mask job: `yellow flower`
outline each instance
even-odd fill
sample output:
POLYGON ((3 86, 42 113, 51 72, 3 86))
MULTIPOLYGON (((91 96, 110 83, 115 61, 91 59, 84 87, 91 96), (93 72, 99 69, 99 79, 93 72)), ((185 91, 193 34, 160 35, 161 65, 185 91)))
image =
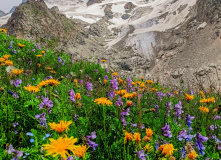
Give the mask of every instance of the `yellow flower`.
POLYGON ((149 128, 147 129, 146 130, 146 135, 151 138, 153 134, 153 131, 149 128))
POLYGON ((68 151, 71 151, 73 153, 75 152, 76 146, 77 145, 73 145, 77 142, 77 138, 72 137, 68 138, 67 137, 65 134, 65 138, 61 137, 59 139, 55 140, 53 138, 49 138, 50 144, 47 144, 43 145, 45 151, 46 149, 47 151, 47 152, 46 156, 51 155, 54 157, 57 157, 55 156, 59 155, 66 160, 66 155, 71 156, 68 151))
POLYGON ((24 89, 30 92, 34 93, 35 92, 39 92, 40 90, 38 87, 32 86, 29 85, 28 87, 24 87, 24 89))
POLYGON ((144 149, 145 151, 150 152, 153 150, 153 147, 148 144, 144 147, 144 149))
POLYGON ((75 98, 76 99, 81 99, 81 97, 80 93, 76 93, 75 98))
POLYGON ((132 141, 133 138, 132 133, 125 132, 124 144, 125 143, 128 141, 132 141))
POLYGON ((167 157, 172 156, 173 155, 173 151, 177 149, 174 149, 173 144, 166 144, 162 146, 163 145, 161 145, 163 149, 162 152, 162 154, 166 155, 164 156, 167 157))
POLYGON ((101 97, 101 98, 94 99, 96 100, 94 102, 98 104, 102 104, 104 107, 104 105, 108 105, 108 106, 112 105, 112 102, 106 98, 105 97, 101 97))
POLYGON ((86 152, 89 147, 86 146, 86 145, 82 145, 80 146, 76 146, 76 147, 74 151, 74 155, 78 157, 82 157, 80 158, 84 157, 84 156, 86 152))
POLYGON ((101 60, 102 62, 106 62, 106 60, 101 60))
POLYGON ((209 110, 207 107, 200 106, 202 107, 199 107, 200 111, 204 113, 206 113, 207 112, 208 114, 209 110))
POLYGON ((38 63, 37 65, 39 69, 41 66, 42 65, 38 63))
POLYGON ((56 72, 55 71, 51 71, 49 72, 55 74, 56 72))
POLYGON ((122 95, 123 95, 127 93, 127 90, 120 90, 115 92, 117 93, 115 94, 122 95))
POLYGON ((141 81, 136 81, 136 84, 141 84, 141 81))
POLYGON ((133 137, 136 142, 140 142, 141 141, 140 137, 140 133, 136 132, 138 133, 134 133, 133 137))
POLYGON ((4 62, 5 60, 5 59, 0 57, 0 62, 4 62))
POLYGON ((123 96, 121 97, 123 98, 134 98, 134 93, 127 93, 123 96))
POLYGON ((13 66, 13 62, 9 60, 7 60, 4 62, 6 64, 4 65, 13 66))
POLYGON ((53 68, 49 67, 45 67, 46 70, 51 70, 53 68))
POLYGON ((214 102, 215 98, 214 97, 208 98, 207 99, 205 98, 204 97, 201 101, 200 99, 200 103, 207 103, 214 102))
POLYGON ((186 94, 186 100, 189 101, 193 99, 194 97, 195 96, 191 95, 186 94))
POLYGON ((54 86, 58 86, 56 85, 60 84, 60 82, 54 79, 49 79, 45 81, 48 85, 54 86))
POLYGON ((115 72, 114 74, 113 72, 113 75, 117 76, 119 75, 115 72))
POLYGON ((141 77, 141 80, 145 79, 143 78, 145 77, 141 77))
POLYGON ((6 33, 8 32, 4 29, 0 28, 1 31, 5 33, 6 33))
POLYGON ((36 57, 40 58, 41 57, 44 55, 36 55, 36 57))
POLYGON ((41 81, 37 86, 38 88, 47 86, 49 84, 45 81, 41 81))
POLYGON ((20 43, 17 45, 22 48, 26 46, 20 43))
POLYGON ((144 83, 150 84, 155 83, 151 80, 148 80, 144 83))
POLYGON ((49 123, 49 125, 52 129, 50 130, 54 130, 60 133, 64 131, 65 129, 67 134, 67 130, 69 129, 68 126, 73 122, 71 121, 65 121, 61 120, 60 123, 56 124, 55 122, 51 123, 49 123))
POLYGON ((103 83, 106 84, 107 83, 107 79, 104 79, 103 83))
POLYGON ((153 88, 151 88, 151 91, 157 91, 159 89, 153 88))
POLYGON ((5 55, 2 57, 6 60, 10 59, 8 58, 12 56, 10 55, 5 55))
POLYGON ((195 159, 198 155, 198 153, 197 155, 194 149, 193 151, 186 156, 190 159, 195 159))
POLYGON ((204 95, 203 91, 201 91, 198 93, 202 96, 204 96, 204 95))
POLYGON ((42 54, 45 54, 45 51, 42 51, 42 54))
POLYGON ((143 87, 145 87, 145 85, 146 84, 142 83, 140 85, 141 89, 143 87))
POLYGON ((178 91, 174 91, 175 95, 176 94, 180 93, 178 91))
POLYGON ((118 77, 119 84, 123 84, 123 80, 119 78, 118 77))
POLYGON ((135 85, 137 83, 133 82, 132 81, 132 85, 135 85))
POLYGON ((19 75, 24 71, 22 70, 16 69, 18 70, 14 69, 13 68, 12 73, 14 73, 15 75, 19 75))
POLYGON ((74 83, 78 83, 77 79, 74 79, 74 83))

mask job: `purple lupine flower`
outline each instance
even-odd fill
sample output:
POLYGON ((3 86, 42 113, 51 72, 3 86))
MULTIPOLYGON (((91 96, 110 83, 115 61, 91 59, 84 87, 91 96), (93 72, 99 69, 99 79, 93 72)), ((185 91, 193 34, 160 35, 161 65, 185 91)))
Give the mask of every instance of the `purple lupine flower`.
MULTIPOLYGON (((127 89, 130 90, 128 89, 132 87, 132 81, 131 77, 128 77, 127 82, 127 89)), ((128 90, 128 92, 129 92, 129 91, 128 90)))
POLYGON ((66 74, 66 78, 69 79, 71 78, 69 73, 67 76, 66 74))
POLYGON ((98 59, 98 63, 102 62, 100 61, 102 60, 98 59))
POLYGON ((79 80, 79 84, 83 85, 81 84, 83 84, 83 80, 79 80))
POLYGON ((124 116, 129 116, 130 114, 129 115, 130 110, 129 106, 124 113, 122 110, 121 115, 124 116))
POLYGON ((62 59, 61 61, 61 57, 58 57, 58 62, 61 63, 62 59))
POLYGON ((65 60, 62 60, 61 66, 62 65, 66 64, 65 63, 65 60))
POLYGON ((18 93, 14 92, 12 96, 13 97, 18 99, 19 98, 18 93))
POLYGON ((106 74, 104 78, 104 79, 108 80, 108 76, 106 74))
POLYGON ((39 44, 36 44, 36 48, 40 50, 41 48, 39 44))
POLYGON ((182 131, 180 131, 178 136, 176 137, 180 140, 184 139, 189 142, 194 136, 192 135, 187 135, 187 133, 185 129, 182 131))
POLYGON ((35 49, 32 49, 32 52, 35 52, 35 49))
POLYGON ((202 143, 202 142, 206 142, 208 139, 208 137, 205 137, 203 136, 199 133, 197 133, 197 137, 196 146, 202 156, 203 155, 205 154, 204 149, 205 151, 205 148, 202 143))
POLYGON ((96 150, 96 147, 99 145, 94 142, 89 139, 94 139, 98 136, 96 136, 96 132, 91 132, 91 135, 87 136, 88 143, 88 147, 89 146, 93 149, 91 150, 96 150))
POLYGON ((165 127, 161 128, 163 133, 165 134, 162 134, 166 137, 167 137, 171 138, 172 136, 172 134, 170 130, 170 126, 166 123, 165 127))
POLYGON ((190 91, 190 95, 194 95, 194 91, 190 91))
POLYGON ((35 118, 40 120, 40 122, 41 120, 40 125, 42 125, 46 128, 47 128, 46 117, 45 118, 46 114, 44 113, 43 113, 39 115, 35 115, 35 118))
POLYGON ((127 126, 126 118, 123 116, 121 117, 121 121, 123 124, 123 126, 127 126))
POLYGON ((178 104, 176 104, 174 108, 175 110, 175 114, 178 119, 180 119, 183 112, 182 109, 181 101, 179 101, 178 104))
POLYGON ((87 82, 87 90, 92 91, 93 91, 93 86, 91 82, 87 82))
POLYGON ((113 99, 114 97, 114 92, 112 91, 108 93, 107 93, 110 98, 113 99))
POLYGON ((107 67, 105 70, 106 73, 109 73, 109 69, 107 67))
POLYGON ((13 51, 14 54, 18 54, 17 53, 16 49, 15 51, 13 51))
POLYGON ((214 116, 214 120, 219 120, 220 118, 220 116, 214 116))
POLYGON ((99 70, 95 69, 95 73, 98 73, 98 71, 99 70))
POLYGON ((110 81, 111 83, 112 88, 116 90, 118 89, 118 83, 117 78, 114 74, 114 76, 113 80, 110 81))
POLYGON ((170 114, 170 110, 172 109, 171 106, 171 102, 168 102, 165 104, 167 112, 167 116, 171 115, 170 114))
POLYGON ((133 127, 137 127, 137 124, 135 124, 131 123, 132 128, 133 127))
POLYGON ((172 97, 172 93, 170 92, 168 92, 167 95, 169 98, 172 97))
POLYGON ((217 149, 220 150, 221 150, 221 145, 220 147, 221 144, 219 144, 221 143, 217 144, 217 149))
POLYGON ((146 160, 146 158, 144 158, 148 155, 146 154, 144 154, 144 150, 142 150, 138 151, 137 155, 138 153, 138 158, 142 160, 146 160))
POLYGON ((192 127, 191 126, 192 120, 196 117, 188 115, 186 117, 186 122, 189 128, 189 133, 191 133, 192 127))
POLYGON ((154 105, 155 111, 158 115, 159 113, 159 105, 154 104, 156 105, 154 105))
POLYGON ((185 147, 184 146, 181 150, 181 155, 182 159, 185 159, 186 157, 185 147))
POLYGON ((120 96, 118 97, 118 101, 116 101, 115 105, 119 107, 122 107, 123 106, 123 102, 120 96))
POLYGON ((159 143, 157 142, 155 142, 155 149, 154 147, 155 151, 157 151, 159 147, 159 143))
POLYGON ((16 150, 14 150, 12 145, 9 145, 8 148, 7 153, 10 154, 14 153, 16 150))
POLYGON ((74 121, 76 122, 78 120, 79 116, 76 114, 74 114, 74 121))
POLYGON ((13 81, 15 80, 11 80, 10 83, 10 84, 16 86, 14 87, 19 87, 22 82, 22 80, 20 79, 16 79, 18 80, 13 81))
POLYGON ((145 125, 143 124, 141 124, 140 129, 145 129, 145 125))
POLYGON ((12 125, 14 128, 20 124, 17 122, 13 123, 12 125))
POLYGON ((67 157, 67 160, 73 160, 75 159, 71 156, 72 157, 67 157))
POLYGON ((166 93, 160 92, 155 93, 157 94, 158 100, 162 101, 161 100, 166 96, 166 93))
POLYGON ((74 102, 76 101, 75 97, 75 93, 73 89, 72 88, 69 92, 70 99, 73 103, 74 102))
POLYGON ((48 97, 44 98, 42 95, 42 100, 40 104, 39 105, 39 109, 44 109, 44 107, 47 109, 49 114, 50 114, 52 110, 51 109, 53 106, 53 102, 51 100, 50 101, 48 97))

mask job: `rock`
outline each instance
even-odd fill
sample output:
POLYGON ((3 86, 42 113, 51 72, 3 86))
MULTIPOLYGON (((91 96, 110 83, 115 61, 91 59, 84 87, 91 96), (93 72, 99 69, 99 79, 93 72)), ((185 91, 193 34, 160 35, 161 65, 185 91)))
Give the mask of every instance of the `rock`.
POLYGON ((104 0, 88 0, 87 5, 88 6, 92 5, 96 3, 100 3, 104 0))
POLYGON ((124 14, 120 17, 125 20, 129 18, 131 16, 128 14, 124 14))
POLYGON ((129 2, 125 4, 124 8, 129 12, 130 12, 137 6, 135 5, 131 2, 129 2))

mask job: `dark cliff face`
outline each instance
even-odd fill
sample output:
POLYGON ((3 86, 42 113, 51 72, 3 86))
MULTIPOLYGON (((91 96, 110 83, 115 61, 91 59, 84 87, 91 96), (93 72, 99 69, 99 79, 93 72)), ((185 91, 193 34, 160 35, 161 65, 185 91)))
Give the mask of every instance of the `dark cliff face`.
POLYGON ((87 37, 87 32, 85 29, 66 17, 66 16, 57 12, 58 11, 48 9, 44 1, 42 0, 28 0, 27 2, 22 4, 18 7, 15 10, 12 14, 11 18, 8 20, 7 24, 3 26, 9 33, 14 35, 18 38, 22 38, 40 41, 40 40, 44 39, 48 41, 53 41, 65 43, 70 40, 77 41, 83 43, 83 37, 87 37))
POLYGON ((95 3, 100 3, 104 0, 88 0, 87 5, 88 6, 89 6, 95 3))
POLYGON ((197 13, 196 17, 198 21, 205 21, 209 23, 213 23, 217 21, 217 20, 221 18, 221 1, 219 0, 198 0, 196 5, 197 7, 197 13))
POLYGON ((0 9, 0 17, 7 15, 2 11, 0 9))

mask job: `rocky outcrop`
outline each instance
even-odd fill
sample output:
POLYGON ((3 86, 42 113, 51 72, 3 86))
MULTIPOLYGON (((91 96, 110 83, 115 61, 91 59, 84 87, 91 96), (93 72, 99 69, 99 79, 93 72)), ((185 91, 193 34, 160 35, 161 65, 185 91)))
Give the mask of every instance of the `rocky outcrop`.
POLYGON ((135 5, 131 2, 127 2, 129 3, 126 3, 124 7, 126 11, 126 12, 130 12, 137 6, 135 5))
POLYGON ((0 9, 0 17, 7 15, 2 11, 0 9))
POLYGON ((100 3, 104 0, 88 0, 87 5, 88 6, 92 5, 96 3, 100 3))

